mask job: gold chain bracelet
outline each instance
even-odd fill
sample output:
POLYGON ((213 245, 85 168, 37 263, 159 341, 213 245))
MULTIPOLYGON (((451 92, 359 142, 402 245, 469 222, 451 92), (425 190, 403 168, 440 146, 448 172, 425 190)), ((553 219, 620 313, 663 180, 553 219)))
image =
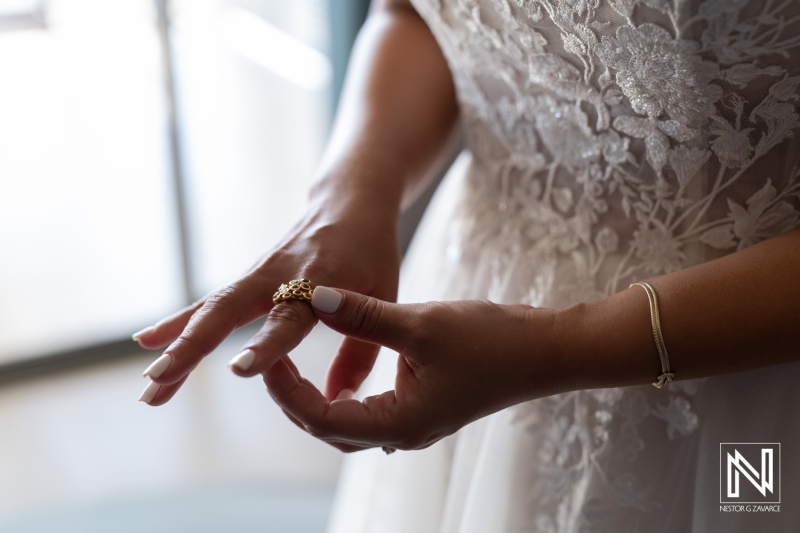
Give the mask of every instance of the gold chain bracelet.
POLYGON ((658 376, 657 380, 653 385, 659 389, 672 382, 675 376, 671 371, 669 358, 662 334, 657 296, 655 291, 649 283, 645 282, 634 282, 629 287, 637 286, 641 286, 647 294, 649 302, 650 311, 653 334, 657 350, 661 361, 662 373, 658 376))

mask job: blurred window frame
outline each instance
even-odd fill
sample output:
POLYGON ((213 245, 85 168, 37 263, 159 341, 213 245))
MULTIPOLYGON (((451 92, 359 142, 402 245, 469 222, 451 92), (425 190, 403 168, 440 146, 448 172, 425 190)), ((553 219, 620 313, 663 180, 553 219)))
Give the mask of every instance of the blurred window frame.
MULTIPOLYGON (((190 229, 188 224, 185 188, 181 156, 179 121, 176 113, 180 108, 175 89, 175 71, 172 54, 170 12, 170 0, 152 0, 157 10, 157 29, 160 41, 166 109, 172 110, 167 119, 168 136, 175 215, 178 221, 183 289, 186 304, 190 303, 199 296, 193 293, 194 282, 190 258, 190 229)), ((126 338, 62 352, 46 354, 0 364, 0 384, 35 378, 55 372, 69 371, 106 362, 117 361, 121 357, 141 356, 146 352, 126 338)), ((327 0, 331 40, 329 54, 333 69, 333 77, 330 94, 332 100, 330 124, 338 101, 351 49, 360 28, 366 18, 370 0, 327 0)), ((30 0, 26 2, 4 2, 0 1, 0 32, 6 32, 47 29, 46 0, 30 0)))

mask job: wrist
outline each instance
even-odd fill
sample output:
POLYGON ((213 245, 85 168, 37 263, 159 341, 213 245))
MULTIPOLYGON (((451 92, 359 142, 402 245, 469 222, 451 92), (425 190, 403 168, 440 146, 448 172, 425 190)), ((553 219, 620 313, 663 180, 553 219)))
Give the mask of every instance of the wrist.
POLYGON ((395 228, 399 219, 402 191, 402 184, 398 184, 399 179, 388 175, 362 175, 358 170, 348 171, 341 169, 327 173, 316 180, 309 191, 309 208, 316 218, 327 223, 345 223, 349 222, 395 228))
POLYGON ((572 377, 570 387, 574 390, 639 385, 653 382, 659 373, 660 363, 653 336, 646 293, 628 289, 607 298, 591 302, 580 303, 558 310, 554 330, 563 361, 572 377))
POLYGON ((573 320, 574 316, 565 314, 563 309, 530 307, 522 305, 509 306, 518 317, 521 309, 522 322, 507 320, 515 334, 508 337, 519 339, 520 343, 514 353, 518 355, 509 366, 505 383, 514 384, 511 391, 521 391, 517 401, 525 401, 579 389, 576 370, 578 366, 572 349, 568 341, 570 337, 570 327, 566 321, 573 320))

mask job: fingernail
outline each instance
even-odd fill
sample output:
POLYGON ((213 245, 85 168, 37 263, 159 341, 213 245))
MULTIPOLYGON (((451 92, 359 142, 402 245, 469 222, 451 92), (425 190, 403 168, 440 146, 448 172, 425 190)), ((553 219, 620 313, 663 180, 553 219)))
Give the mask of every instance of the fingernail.
POLYGON ((238 369, 242 371, 247 371, 252 365, 255 359, 256 353, 251 349, 246 349, 232 358, 229 365, 238 369))
POLYGON ((339 400, 348 400, 352 399, 354 395, 354 391, 350 389, 345 388, 340 391, 334 400, 334 401, 339 400))
POLYGON ((140 337, 141 337, 149 333, 154 330, 155 330, 155 326, 150 326, 134 333, 131 337, 133 341, 138 341, 140 337))
POLYGON ((148 404, 151 402, 157 393, 160 387, 156 382, 150 382, 145 388, 140 396, 139 401, 148 404))
POLYGON ((143 373, 143 377, 150 377, 151 379, 155 379, 161 376, 167 369, 171 363, 172 359, 170 355, 165 353, 148 366, 143 373))
POLYGON ((339 307, 343 297, 342 293, 330 288, 322 286, 317 286, 314 290, 312 296, 311 303, 313 307, 325 313, 333 313, 337 311, 339 307))

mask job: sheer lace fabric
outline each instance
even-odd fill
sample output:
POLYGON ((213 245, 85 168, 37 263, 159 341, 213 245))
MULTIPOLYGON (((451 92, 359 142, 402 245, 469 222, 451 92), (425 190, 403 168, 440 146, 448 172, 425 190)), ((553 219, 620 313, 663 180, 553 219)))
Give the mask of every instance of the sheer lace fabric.
MULTIPOLYGON (((413 0, 447 57, 457 88, 468 151, 454 167, 419 233, 406 265, 400 294, 403 300, 477 298, 552 307, 604 297, 644 279, 719 257, 800 225, 800 113, 800 2, 785 0, 413 0), (433 268, 439 284, 427 286, 433 268)), ((644 387, 574 392, 518 406, 471 426, 429 451, 384 458, 368 453, 350 459, 331 531, 404 531, 412 519, 415 531, 711 531, 783 530, 800 517, 789 507, 777 516, 726 516, 718 512, 719 442, 781 442, 800 451, 799 419, 787 406, 799 404, 800 393, 793 392, 800 366, 795 364, 738 375, 675 383, 667 391, 644 387), (401 513, 391 504, 405 502, 401 513)), ((391 360, 370 384, 376 391, 391 387, 391 360)), ((800 472, 787 460, 783 478, 800 472)), ((788 486, 786 497, 800 498, 799 489, 788 486)))

